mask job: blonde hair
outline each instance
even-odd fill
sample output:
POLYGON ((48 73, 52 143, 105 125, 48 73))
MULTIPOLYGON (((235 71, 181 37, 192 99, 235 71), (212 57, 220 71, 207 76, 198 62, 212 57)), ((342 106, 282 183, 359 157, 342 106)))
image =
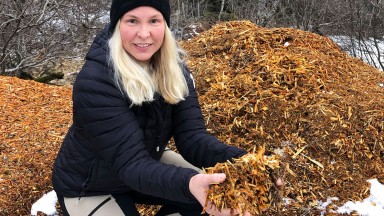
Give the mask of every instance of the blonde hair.
POLYGON ((160 93, 166 101, 171 104, 176 104, 184 99, 188 94, 188 88, 187 83, 183 74, 182 63, 181 57, 185 55, 184 51, 177 47, 177 43, 172 33, 165 23, 165 34, 163 43, 161 47, 152 57, 150 65, 143 65, 142 63, 138 62, 125 51, 123 47, 119 31, 120 21, 118 21, 112 36, 108 41, 109 49, 109 60, 113 67, 116 84, 128 95, 133 105, 140 105, 144 102, 149 102, 154 100, 153 97, 156 92, 160 93))

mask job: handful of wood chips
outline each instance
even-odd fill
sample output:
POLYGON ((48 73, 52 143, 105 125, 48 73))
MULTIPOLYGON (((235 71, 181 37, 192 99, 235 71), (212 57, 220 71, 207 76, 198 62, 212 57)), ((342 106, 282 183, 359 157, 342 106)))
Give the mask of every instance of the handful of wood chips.
POLYGON ((215 205, 219 210, 228 208, 231 209, 237 209, 243 213, 248 212, 252 215, 259 215, 263 210, 267 209, 270 205, 272 195, 270 190, 274 183, 270 175, 273 170, 279 167, 280 161, 279 156, 274 155, 270 156, 264 156, 265 150, 263 147, 259 147, 257 152, 247 154, 239 158, 233 159, 233 162, 228 161, 224 163, 219 163, 213 167, 204 169, 205 173, 209 174, 218 173, 226 173, 226 178, 224 182, 219 184, 212 184, 207 192, 208 194, 203 213, 204 213, 209 201, 215 205))

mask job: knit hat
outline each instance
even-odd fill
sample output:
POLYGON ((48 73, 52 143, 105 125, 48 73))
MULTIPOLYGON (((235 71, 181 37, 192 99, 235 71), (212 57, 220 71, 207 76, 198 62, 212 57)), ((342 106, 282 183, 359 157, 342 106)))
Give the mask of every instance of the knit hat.
POLYGON ((110 22, 109 31, 112 33, 119 19, 127 12, 135 8, 142 6, 149 6, 154 8, 161 12, 168 26, 170 26, 170 7, 169 0, 113 0, 112 3, 110 11, 110 22))

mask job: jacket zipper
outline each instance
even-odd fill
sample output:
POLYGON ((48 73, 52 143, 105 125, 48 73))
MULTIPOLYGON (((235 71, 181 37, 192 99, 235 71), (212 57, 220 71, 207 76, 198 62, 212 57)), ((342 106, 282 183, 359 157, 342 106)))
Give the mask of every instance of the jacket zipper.
POLYGON ((88 171, 87 179, 85 181, 82 186, 82 191, 80 193, 80 197, 83 197, 85 194, 87 188, 91 179, 91 176, 95 162, 95 160, 93 160, 88 171))
POLYGON ((160 150, 160 140, 161 136, 160 136, 162 129, 166 116, 169 106, 160 95, 159 100, 159 106, 160 108, 158 112, 156 112, 156 115, 158 120, 158 124, 156 136, 156 145, 157 143, 156 151, 159 152, 160 150))

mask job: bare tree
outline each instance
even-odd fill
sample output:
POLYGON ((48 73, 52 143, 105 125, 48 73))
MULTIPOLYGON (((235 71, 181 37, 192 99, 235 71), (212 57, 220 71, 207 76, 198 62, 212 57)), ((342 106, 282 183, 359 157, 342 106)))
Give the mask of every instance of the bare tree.
POLYGON ((384 12, 384 1, 380 0, 346 0, 349 9, 344 12, 340 10, 340 13, 346 13, 345 27, 342 35, 347 35, 348 37, 343 42, 347 48, 346 51, 355 57, 359 57, 371 65, 384 71, 384 58, 383 60, 384 52, 383 48, 378 45, 384 42, 384 16, 382 15, 384 12))
POLYGON ((60 7, 63 8, 63 12, 61 14, 62 19, 67 23, 69 32, 67 33, 75 37, 73 43, 77 50, 81 50, 80 54, 83 54, 88 48, 93 38, 98 31, 109 23, 109 13, 110 1, 106 0, 97 0, 93 1, 81 0, 67 0, 67 2, 60 7))
POLYGON ((330 20, 331 16, 331 8, 334 0, 326 0, 322 1, 312 0, 283 0, 281 9, 283 10, 284 14, 284 19, 286 19, 281 21, 293 27, 307 31, 313 31, 311 32, 321 33, 321 27, 324 25, 329 25, 329 22, 334 22, 330 20))
POLYGON ((196 24, 198 25, 204 22, 205 18, 204 18, 208 7, 209 1, 207 0, 191 0, 187 1, 179 0, 170 0, 172 15, 171 13, 172 19, 171 25, 170 27, 173 32, 178 40, 187 39, 191 37, 190 30, 191 26, 196 24))
POLYGON ((88 44, 89 38, 93 36, 95 30, 109 21, 107 19, 101 20, 108 12, 105 7, 100 10, 103 1, 90 2, 84 1, 66 1, 58 2, 54 0, 21 0, 19 1, 2 1, 0 4, 0 50, 0 74, 15 76, 20 76, 23 74, 27 74, 31 75, 33 71, 46 72, 52 69, 64 58, 72 56, 82 48, 84 44, 88 44), (74 50, 81 43, 79 50, 74 50))
POLYGON ((384 57, 383 59, 384 52, 384 48, 378 45, 384 42, 384 21, 383 17, 384 11, 384 1, 380 0, 372 0, 366 2, 365 7, 363 26, 361 26, 360 34, 363 33, 363 37, 359 35, 359 38, 364 38, 361 41, 362 46, 359 46, 360 49, 364 50, 362 57, 369 63, 377 68, 379 68, 384 71, 384 57))
POLYGON ((226 0, 221 0, 220 9, 219 13, 218 20, 221 21, 221 17, 224 9, 225 1, 226 0))
POLYGON ((56 44, 59 35, 47 35, 46 30, 46 26, 53 21, 53 17, 57 14, 58 5, 49 0, 42 1, 30 0, 1 2, 0 26, 1 38, 0 44, 1 50, 0 57, 1 73, 18 75, 24 69, 33 67, 42 66, 57 56, 57 50, 54 45, 56 44))
POLYGON ((281 6, 282 0, 229 0, 228 3, 229 12, 233 13, 233 17, 237 19, 243 20, 244 19, 249 20, 261 26, 273 26, 276 22, 276 17, 278 14, 278 10, 281 6))

